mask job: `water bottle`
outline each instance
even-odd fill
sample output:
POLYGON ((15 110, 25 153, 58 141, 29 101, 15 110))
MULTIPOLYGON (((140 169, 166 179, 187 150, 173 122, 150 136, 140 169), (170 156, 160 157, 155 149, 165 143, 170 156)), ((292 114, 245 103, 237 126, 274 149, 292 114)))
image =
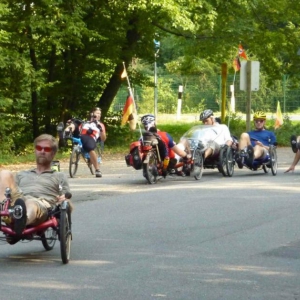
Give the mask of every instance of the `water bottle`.
POLYGON ((98 156, 97 160, 99 165, 100 163, 101 165, 101 156, 98 156))
POLYGON ((163 169, 166 170, 169 164, 170 159, 169 158, 167 155, 164 159, 163 164, 163 169))

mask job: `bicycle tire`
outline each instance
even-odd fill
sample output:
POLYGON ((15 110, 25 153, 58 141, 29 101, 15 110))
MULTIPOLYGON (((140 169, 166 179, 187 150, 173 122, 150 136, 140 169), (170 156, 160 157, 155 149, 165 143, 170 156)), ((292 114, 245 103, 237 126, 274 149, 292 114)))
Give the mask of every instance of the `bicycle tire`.
POLYGON ((192 158, 193 162, 191 166, 191 174, 195 179, 196 180, 200 180, 202 177, 203 171, 203 167, 204 163, 203 156, 201 150, 197 149, 193 152, 193 154, 192 158))
POLYGON ((59 227, 60 246, 61 254, 61 258, 63 263, 66 264, 68 263, 70 258, 71 244, 72 237, 71 232, 71 215, 69 211, 69 207, 68 205, 66 209, 61 210, 60 214, 59 227))
POLYGON ((273 176, 277 175, 278 162, 277 161, 277 153, 275 148, 274 147, 270 147, 269 151, 270 159, 270 165, 271 171, 273 176))
POLYGON ((41 235, 41 240, 44 247, 46 251, 52 250, 56 242, 57 238, 57 231, 51 227, 48 227, 45 232, 41 235))
POLYGON ((78 167, 79 159, 80 159, 80 155, 76 150, 74 147, 70 156, 69 167, 69 174, 71 178, 72 178, 76 175, 78 167))
POLYGON ((234 155, 233 150, 232 148, 228 146, 227 148, 226 155, 226 172, 228 177, 232 177, 234 173, 234 155))
POLYGON ((157 178, 158 174, 157 167, 158 162, 156 154, 152 151, 150 151, 147 155, 145 162, 143 164, 143 174, 149 184, 153 184, 157 182, 157 178))

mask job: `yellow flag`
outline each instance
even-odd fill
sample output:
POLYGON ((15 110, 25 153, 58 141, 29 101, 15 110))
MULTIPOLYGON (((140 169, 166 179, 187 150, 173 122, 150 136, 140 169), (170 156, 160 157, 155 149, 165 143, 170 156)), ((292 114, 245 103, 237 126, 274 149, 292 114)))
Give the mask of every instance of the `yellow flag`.
POLYGON ((124 69, 121 75, 121 77, 122 79, 127 77, 127 72, 125 68, 124 69))
POLYGON ((281 110, 280 106, 280 102, 278 101, 277 105, 276 118, 274 128, 276 129, 280 127, 283 123, 283 119, 281 110))

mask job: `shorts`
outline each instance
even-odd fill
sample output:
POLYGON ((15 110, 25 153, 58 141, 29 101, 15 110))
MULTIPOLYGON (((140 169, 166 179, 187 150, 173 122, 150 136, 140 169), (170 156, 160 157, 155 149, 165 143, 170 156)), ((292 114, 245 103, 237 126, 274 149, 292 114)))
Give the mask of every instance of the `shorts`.
POLYGON ((86 152, 89 152, 95 149, 96 147, 96 143, 95 139, 91 136, 86 134, 82 134, 84 135, 81 135, 81 139, 83 148, 86 152))

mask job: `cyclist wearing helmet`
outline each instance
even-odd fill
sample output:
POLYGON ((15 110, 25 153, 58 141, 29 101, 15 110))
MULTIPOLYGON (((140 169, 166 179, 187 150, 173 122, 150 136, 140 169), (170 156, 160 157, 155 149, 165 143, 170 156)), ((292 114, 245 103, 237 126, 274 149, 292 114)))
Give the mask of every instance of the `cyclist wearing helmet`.
POLYGON ((183 158, 187 158, 191 156, 184 151, 184 146, 180 144, 177 145, 173 140, 169 133, 161 131, 156 128, 155 116, 151 114, 147 114, 147 115, 142 116, 141 121, 146 131, 151 132, 157 134, 164 143, 165 147, 167 151, 164 156, 169 156, 170 160, 169 167, 171 168, 175 166, 177 162, 176 154, 183 158))
POLYGON ((209 125, 213 126, 211 131, 208 131, 209 135, 210 136, 206 136, 206 147, 207 147, 204 154, 204 160, 208 157, 213 155, 217 155, 220 151, 221 146, 225 145, 231 146, 233 141, 228 128, 226 125, 218 123, 215 118, 212 110, 210 109, 205 109, 200 115, 200 122, 201 120, 204 125, 209 125))
MULTIPOLYGON (((248 152, 247 164, 252 165, 254 159, 264 159, 268 153, 269 145, 276 143, 276 137, 274 133, 270 131, 265 129, 266 117, 266 113, 262 111, 258 111, 254 113, 253 118, 255 129, 246 133, 242 133, 240 137, 239 146, 240 152, 248 152)), ((239 168, 243 168, 240 155, 237 156, 237 161, 239 168)))

